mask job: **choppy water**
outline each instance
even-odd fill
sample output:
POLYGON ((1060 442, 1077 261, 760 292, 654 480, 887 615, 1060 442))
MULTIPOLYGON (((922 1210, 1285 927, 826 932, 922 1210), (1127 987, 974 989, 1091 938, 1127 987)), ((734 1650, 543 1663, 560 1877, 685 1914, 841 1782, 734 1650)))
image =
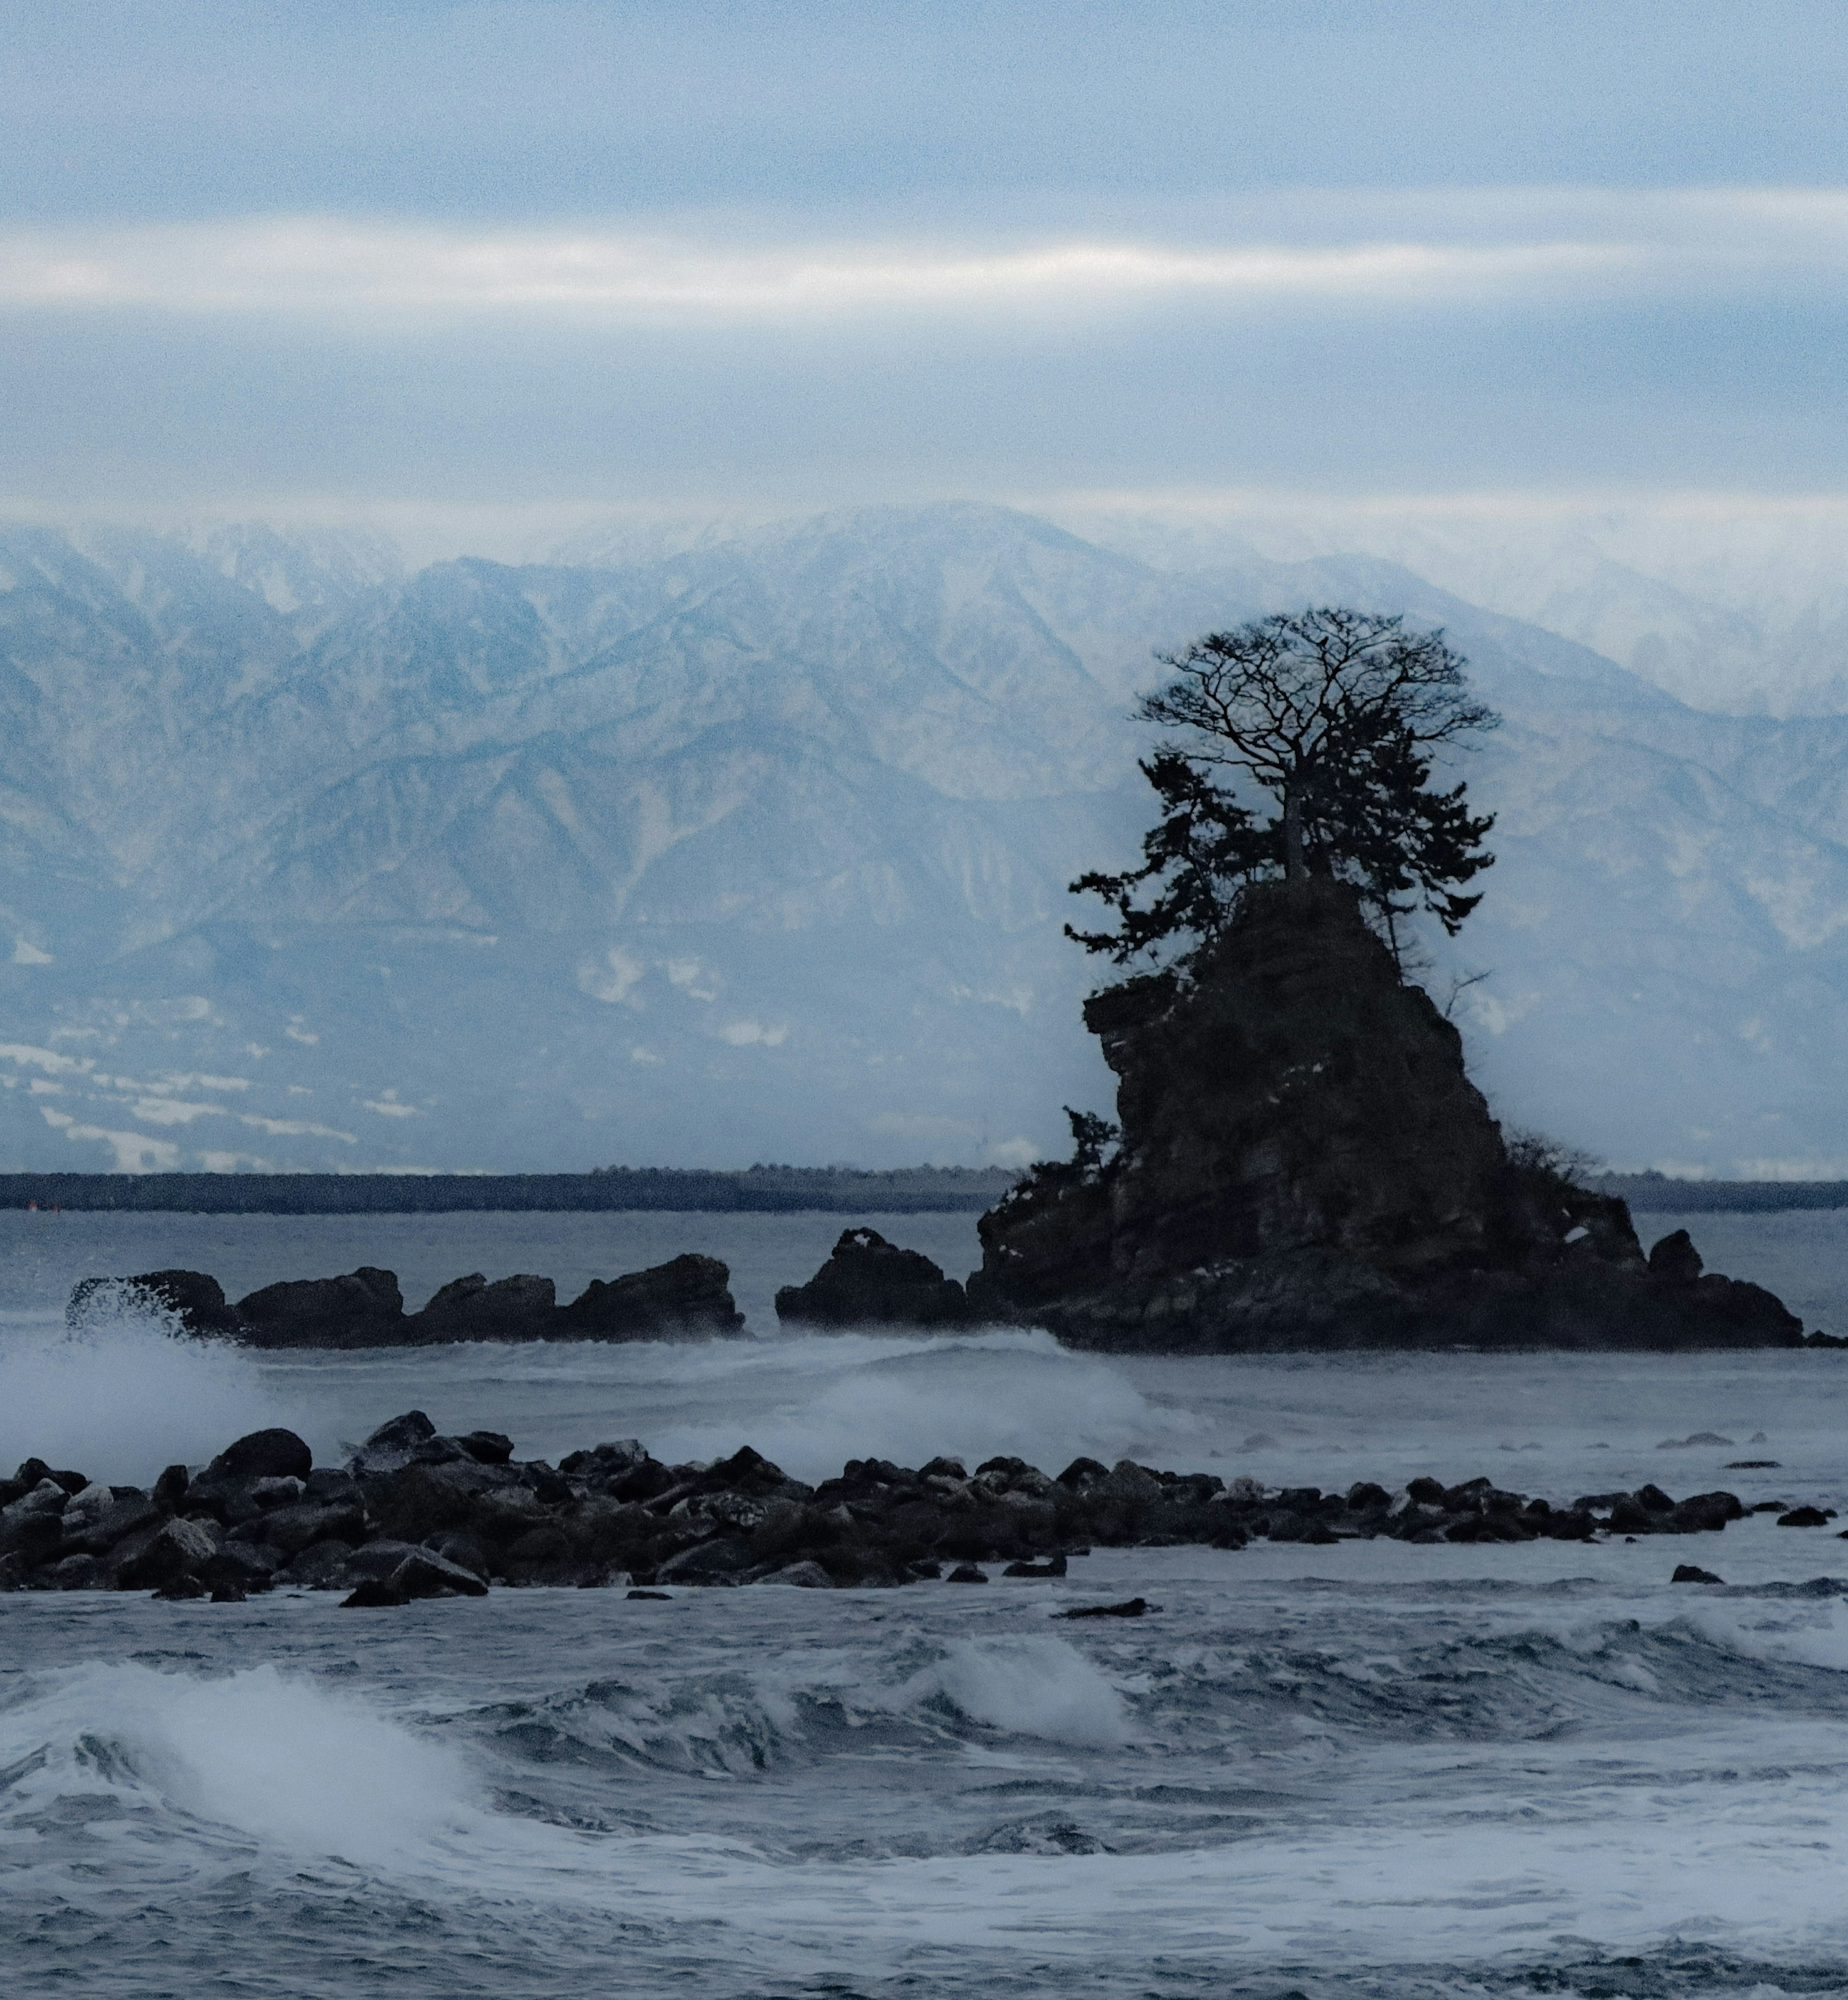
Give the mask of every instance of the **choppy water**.
MULTIPOLYGON (((524 1592, 363 1615, 306 1595, 221 1607, 95 1595, 0 1597, 0 1981, 9 1993, 123 1995, 789 1995, 1693 1993, 1848 1991, 1848 1544, 1758 1518, 1717 1536, 1605 1544, 1098 1551, 1063 1582, 834 1594, 759 1588, 632 1602, 611 1592, 524 1592), (1055 1609, 1140 1593, 1162 1608, 1139 1623, 1061 1623, 1055 1609), (1725 1591, 1669 1584, 1690 1557, 1727 1578, 1725 1591)), ((1475 1474, 1556 1498, 1641 1481, 1848 1506, 1848 1363, 1839 1355, 1169 1360, 1070 1356, 1041 1335, 798 1338, 688 1347, 459 1348, 382 1356, 249 1356, 171 1341, 145 1322, 65 1342, 56 1311, 73 1269, 194 1262, 244 1283, 381 1260, 425 1282, 410 1241, 360 1223, 338 1256, 326 1221, 85 1217, 80 1233, 16 1234, 0 1332, 0 1460, 34 1449, 107 1478, 203 1454, 260 1421, 294 1421, 323 1452, 413 1402, 450 1429, 492 1422, 529 1455, 635 1433, 665 1457, 705 1456, 749 1440, 811 1478, 853 1454, 1016 1450, 1053 1470, 1079 1450, 1294 1481, 1475 1474), (1700 1430, 1731 1445, 1662 1447, 1700 1430)), ((743 1294, 808 1274, 842 1219, 710 1218, 440 1218, 507 1255, 430 1253, 429 1285, 464 1269, 565 1270, 571 1227, 596 1227, 623 1269, 643 1224, 665 1248, 730 1248, 743 1294)), ((1819 1227, 1805 1278, 1821 1298, 1848 1297, 1848 1264, 1819 1227)), ((887 1231, 956 1264, 953 1218, 893 1218, 887 1231)))

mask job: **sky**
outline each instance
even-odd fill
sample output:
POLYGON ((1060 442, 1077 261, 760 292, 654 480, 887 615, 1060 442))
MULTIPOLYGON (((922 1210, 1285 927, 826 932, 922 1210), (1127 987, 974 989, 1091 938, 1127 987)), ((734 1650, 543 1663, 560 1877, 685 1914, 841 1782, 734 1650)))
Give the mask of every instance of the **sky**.
POLYGON ((852 5, 284 0, 282 5, 0 0, 0 507, 16 515, 297 512, 566 522, 575 512, 786 509, 954 495, 1050 505, 1084 495, 1725 494, 1742 506, 1847 492, 1848 11, 1805 0, 1341 4, 1341 0, 852 5))

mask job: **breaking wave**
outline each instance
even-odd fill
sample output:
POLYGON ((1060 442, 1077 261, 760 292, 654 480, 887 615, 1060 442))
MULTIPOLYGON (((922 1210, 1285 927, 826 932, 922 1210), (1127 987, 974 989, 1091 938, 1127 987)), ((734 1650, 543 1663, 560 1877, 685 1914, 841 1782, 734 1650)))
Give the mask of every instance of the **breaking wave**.
POLYGON ((240 1435, 273 1424, 300 1428, 304 1420, 294 1403, 266 1380, 254 1359, 232 1345, 189 1335, 165 1310, 124 1295, 92 1314, 80 1332, 33 1325, 0 1335, 0 1466, 7 1468, 33 1455, 109 1481, 146 1483, 168 1463, 201 1463, 240 1435))

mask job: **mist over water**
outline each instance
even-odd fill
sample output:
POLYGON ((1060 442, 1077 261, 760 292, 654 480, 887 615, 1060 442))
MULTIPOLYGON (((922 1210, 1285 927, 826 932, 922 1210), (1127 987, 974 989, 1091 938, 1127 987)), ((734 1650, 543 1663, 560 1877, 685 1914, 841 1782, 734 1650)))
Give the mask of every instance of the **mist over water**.
MULTIPOLYGON (((1848 1555, 1829 1530, 1780 1530, 1763 1515, 1711 1536, 1626 1543, 1098 1550, 1059 1580, 877 1592, 713 1589, 630 1603, 620 1591, 520 1591, 365 1614, 307 1593, 217 1606, 79 1593, 0 1595, 0 1952, 19 1990, 337 2000, 596 1992, 765 1994, 1367 1995, 1848 1991, 1839 1871, 1848 1816, 1848 1555), (1056 1621, 1055 1611, 1141 1595, 1156 1607, 1141 1620, 1056 1621), (1726 1578, 1704 1590, 1669 1582, 1686 1559, 1726 1578)), ((102 1477, 141 1479, 269 1422, 299 1428, 322 1460, 401 1408, 509 1431, 523 1457, 633 1434, 670 1460, 755 1446, 811 1481, 852 1456, 1016 1453, 1054 1471, 1079 1452, 1296 1484, 1475 1476, 1555 1498, 1641 1483, 1848 1508, 1848 1373, 1833 1354, 1167 1358, 1075 1354, 1035 1331, 782 1336, 757 1307, 750 1339, 684 1345, 476 1345, 356 1355, 255 1354, 179 1336, 161 1314, 127 1311, 68 1337, 61 1297, 71 1276, 179 1263, 214 1231, 228 1288, 382 1261, 431 1278, 544 1266, 526 1218, 479 1218, 416 1265, 417 1218, 370 1220, 343 1239, 279 1218, 95 1218, 7 1261, 0 1318, 0 1459, 33 1451, 102 1477)), ((843 1218, 700 1218, 752 1297, 813 1270, 843 1218)), ((555 1266, 602 1276, 693 1245, 668 1219, 544 1218, 555 1266)), ((875 1226, 937 1255, 968 1218, 890 1218, 875 1226)), ((1819 1296, 1844 1291, 1825 1224, 1809 1262, 1819 1296)))

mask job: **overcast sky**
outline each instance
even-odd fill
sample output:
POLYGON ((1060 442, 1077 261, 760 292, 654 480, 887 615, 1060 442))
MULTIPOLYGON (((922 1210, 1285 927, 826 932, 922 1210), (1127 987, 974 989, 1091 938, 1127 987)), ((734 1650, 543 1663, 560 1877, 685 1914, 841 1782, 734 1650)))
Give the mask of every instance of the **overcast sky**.
POLYGON ((950 494, 1016 498, 1260 488, 1336 493, 1690 490, 1784 495, 1848 489, 1843 331, 1848 328, 1848 9, 1802 0, 1291 4, 397 4, 0 2, 0 501, 15 512, 367 506, 778 508, 950 494))

